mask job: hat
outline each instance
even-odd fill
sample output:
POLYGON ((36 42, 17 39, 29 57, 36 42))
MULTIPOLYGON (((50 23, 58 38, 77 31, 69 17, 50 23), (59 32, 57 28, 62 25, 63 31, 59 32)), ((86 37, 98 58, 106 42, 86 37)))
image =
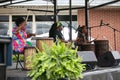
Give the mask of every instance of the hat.
POLYGON ((62 25, 62 23, 61 22, 57 22, 57 27, 61 27, 62 25))

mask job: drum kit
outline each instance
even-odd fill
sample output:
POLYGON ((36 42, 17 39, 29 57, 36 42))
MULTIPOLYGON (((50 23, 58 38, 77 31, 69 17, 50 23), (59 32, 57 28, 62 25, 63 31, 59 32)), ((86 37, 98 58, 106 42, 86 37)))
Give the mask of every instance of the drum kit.
MULTIPOLYGON (((89 43, 83 44, 80 46, 78 44, 78 51, 93 51, 95 54, 96 58, 98 58, 110 50, 110 48, 109 41, 107 40, 94 40, 94 42, 93 40, 94 44, 89 43)), ((37 41, 37 46, 40 50, 41 52, 42 50, 40 43, 41 40, 48 44, 49 45, 53 44, 53 39, 37 39, 36 43, 37 41)), ((94 69, 95 65, 89 65, 91 67, 92 66, 92 69, 94 69)), ((101 25, 103 24, 101 20, 99 28, 101 26, 103 26, 101 25)), ((33 48, 30 48, 30 50, 32 50, 34 52, 35 52, 33 48)), ((27 51, 29 51, 27 48, 26 51, 26 53, 29 53, 27 51)), ((27 55, 28 57, 28 54, 26 54, 27 55)), ((27 62, 26 65, 28 64, 27 62)), ((98 27, 98 26, 97 25, 97 27, 98 27)), ((93 28, 94 28, 94 27, 93 26, 93 28)), ((28 66, 28 68, 29 68, 29 67, 28 66)), ((88 69, 89 69, 89 68, 88 67, 88 69)), ((91 68, 90 67, 90 69, 91 69, 91 68)))
MULTIPOLYGON (((32 62, 28 61, 29 56, 34 56, 36 52, 37 51, 35 47, 27 47, 26 49, 25 47, 24 54, 24 67, 26 70, 30 70, 31 68, 29 64, 32 62)), ((53 44, 53 38, 46 38, 40 37, 36 37, 32 39, 35 40, 36 40, 36 47, 41 51, 43 51, 42 44, 42 42, 46 43, 49 47, 53 44)))
MULTIPOLYGON (((106 36, 101 36, 105 39, 99 40, 95 40, 94 41, 93 40, 94 44, 87 43, 80 45, 78 45, 78 51, 93 51, 94 52, 97 59, 97 65, 98 66, 100 66, 101 68, 101 65, 98 65, 99 63, 103 64, 105 62, 101 62, 103 61, 106 59, 103 60, 103 56, 107 56, 105 57, 108 58, 110 54, 107 53, 111 51, 109 50, 113 50, 111 47, 110 43, 109 45, 109 40, 106 40, 108 39, 104 37, 106 36)), ((90 37, 91 35, 91 28, 99 27, 103 26, 107 26, 111 28, 115 31, 115 29, 110 26, 108 25, 110 24, 104 24, 102 20, 101 21, 99 26, 95 26, 88 29, 90 29, 90 37)), ((90 71, 90 69, 94 69, 96 65, 96 64, 92 65, 89 65, 88 63, 86 64, 90 66, 86 66, 88 70, 89 69, 90 71)), ((116 66, 116 61, 114 60, 115 61, 115 65, 108 66, 106 62, 105 65, 102 65, 104 67, 107 67, 116 66)), ((115 46, 115 51, 116 49, 116 42, 114 39, 115 44, 114 42, 115 46)), ((105 61, 109 63, 111 61, 109 60, 110 61, 107 60, 105 61)), ((117 61, 117 66, 119 63, 119 61, 117 61)), ((119 54, 118 56, 120 56, 119 54)), ((115 36, 114 37, 115 39, 115 36)))
MULTIPOLYGON (((109 45, 109 40, 107 40, 107 38, 105 36, 101 35, 103 39, 99 40, 96 39, 99 37, 99 36, 98 34, 97 38, 93 40, 94 44, 88 43, 82 44, 80 47, 78 44, 78 52, 79 50, 82 51, 94 51, 96 56, 97 57, 101 56, 103 54, 111 49, 112 49, 110 43, 109 45)), ((103 23, 103 20, 101 20, 99 25, 97 26, 93 26, 88 28, 90 31, 89 30, 90 34, 89 32, 90 36, 90 41, 91 39, 91 29, 94 28, 100 27, 101 29, 101 26, 106 26, 110 25, 108 24, 103 23)), ((78 32, 79 32, 79 31, 78 30, 78 32)))

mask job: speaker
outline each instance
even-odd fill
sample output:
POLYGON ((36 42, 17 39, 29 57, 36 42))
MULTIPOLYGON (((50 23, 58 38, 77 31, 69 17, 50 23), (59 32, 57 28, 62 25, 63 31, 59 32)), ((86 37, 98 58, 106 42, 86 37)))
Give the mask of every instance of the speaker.
POLYGON ((81 57, 82 59, 82 63, 85 63, 86 65, 86 70, 90 70, 95 68, 95 66, 97 63, 97 59, 95 55, 94 51, 78 51, 77 53, 78 57, 81 57))
POLYGON ((6 80, 6 65, 4 64, 0 64, 0 80, 6 80))
POLYGON ((101 67, 108 67, 117 66, 119 64, 120 60, 120 55, 118 51, 108 51, 102 55, 99 57, 98 56, 98 61, 97 65, 101 67))

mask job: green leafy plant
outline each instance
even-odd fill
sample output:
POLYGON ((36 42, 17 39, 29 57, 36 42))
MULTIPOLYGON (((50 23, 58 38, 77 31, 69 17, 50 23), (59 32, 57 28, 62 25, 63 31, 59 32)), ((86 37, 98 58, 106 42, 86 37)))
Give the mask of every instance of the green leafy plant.
POLYGON ((58 43, 56 44, 58 45, 54 44, 50 47, 49 47, 45 44, 42 45, 43 49, 43 51, 42 52, 37 49, 37 53, 31 58, 31 63, 30 65, 32 69, 31 70, 28 74, 28 76, 32 78, 32 80, 58 80, 58 79, 67 77, 68 80, 76 80, 80 78, 82 78, 82 74, 81 74, 84 69, 85 69, 85 65, 80 63, 81 61, 81 59, 76 55, 77 49, 74 50, 69 47, 65 47, 67 46, 63 43, 58 43))

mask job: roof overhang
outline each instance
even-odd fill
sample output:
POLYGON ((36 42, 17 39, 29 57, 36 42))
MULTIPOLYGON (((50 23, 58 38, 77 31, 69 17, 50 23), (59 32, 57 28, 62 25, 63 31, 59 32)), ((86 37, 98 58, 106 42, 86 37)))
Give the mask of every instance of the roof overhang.
MULTIPOLYGON (((28 9, 32 10, 33 12, 37 14, 42 13, 42 9, 43 10, 45 10, 46 12, 46 10, 53 11, 54 9, 54 4, 50 1, 52 0, 45 1, 47 0, 32 0, 32 1, 20 3, 18 4, 13 4, 8 6, 2 7, 1 6, 1 10, 2 8, 1 13, 3 9, 3 12, 5 12, 5 9, 9 11, 9 13, 14 13, 16 14, 21 12, 26 13, 28 13, 28 9)), ((93 0, 89 0, 89 6, 92 10, 92 8, 95 9, 95 8, 99 9, 114 8, 120 8, 120 0, 93 0), (101 1, 101 3, 99 2, 101 1)), ((85 9, 84 4, 85 0, 72 0, 72 6, 73 10, 72 10, 74 15, 74 13, 77 13, 77 10, 81 10, 85 9)), ((69 8, 69 0, 63 0, 65 1, 58 0, 58 9, 60 12, 64 12, 64 13, 68 12, 69 8)), ((16 0, 19 1, 21 0, 16 0)), ((43 12, 44 13, 45 13, 44 11, 43 12)))

